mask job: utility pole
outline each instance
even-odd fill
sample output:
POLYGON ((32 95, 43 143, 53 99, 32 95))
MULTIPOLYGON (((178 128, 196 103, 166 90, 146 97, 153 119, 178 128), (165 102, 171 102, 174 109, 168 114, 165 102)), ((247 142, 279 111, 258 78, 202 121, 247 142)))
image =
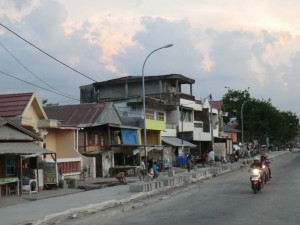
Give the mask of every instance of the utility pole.
POLYGON ((244 133, 243 118, 243 109, 245 104, 251 100, 247 100, 242 104, 241 111, 241 129, 242 133, 241 131, 242 135, 242 147, 244 151, 244 133))
POLYGON ((210 103, 210 120, 211 136, 211 146, 213 151, 214 149, 214 141, 213 126, 213 119, 212 115, 213 117, 212 108, 212 94, 209 95, 210 103))
POLYGON ((182 105, 180 105, 180 109, 181 113, 180 112, 181 116, 180 114, 181 119, 180 117, 181 121, 181 137, 182 151, 182 155, 183 153, 182 158, 182 169, 184 166, 184 150, 183 135, 183 124, 184 118, 183 113, 183 109, 182 105))

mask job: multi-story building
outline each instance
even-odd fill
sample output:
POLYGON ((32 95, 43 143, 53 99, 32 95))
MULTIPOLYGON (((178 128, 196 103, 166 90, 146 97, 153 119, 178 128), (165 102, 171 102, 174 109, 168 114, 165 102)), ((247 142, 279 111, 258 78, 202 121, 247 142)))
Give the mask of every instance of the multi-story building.
MULTIPOLYGON (((220 128, 219 121, 221 115, 219 110, 212 107, 211 99, 201 100, 197 100, 193 94, 193 85, 196 81, 180 74, 168 74, 170 75, 150 76, 144 77, 145 87, 146 119, 147 144, 157 145, 166 144, 173 146, 173 154, 180 155, 191 152, 195 155, 199 156, 213 144, 214 137, 218 137, 220 128)), ((80 87, 82 103, 108 101, 114 101, 116 106, 121 113, 123 120, 128 125, 138 126, 144 128, 143 123, 142 76, 129 76, 92 84, 80 87)))

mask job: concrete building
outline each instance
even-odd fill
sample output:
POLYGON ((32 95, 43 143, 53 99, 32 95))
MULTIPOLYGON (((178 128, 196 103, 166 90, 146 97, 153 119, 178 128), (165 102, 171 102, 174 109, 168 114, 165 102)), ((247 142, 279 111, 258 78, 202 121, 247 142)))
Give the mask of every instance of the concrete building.
MULTIPOLYGON (((43 107, 48 117, 59 121, 60 123, 61 133, 65 130, 74 130, 73 138, 70 136, 65 136, 65 141, 68 143, 77 145, 78 151, 82 159, 82 166, 83 172, 92 177, 108 177, 112 175, 112 170, 114 167, 134 164, 134 158, 127 156, 131 156, 134 149, 136 149, 140 142, 140 131, 138 127, 126 126, 122 125, 121 119, 113 104, 108 102, 101 103, 97 103, 70 105, 43 107)), ((57 133, 54 135, 62 135, 57 133)))
MULTIPOLYGON (((184 155, 186 153, 191 153, 200 157, 204 150, 209 149, 209 145, 213 143, 212 137, 219 137, 220 132, 219 119, 224 116, 220 110, 212 107, 209 99, 203 100, 197 100, 193 94, 193 88, 194 80, 179 74, 168 74, 170 75, 150 76, 144 77, 145 82, 146 116, 147 142, 153 144, 171 145, 176 156, 184 155), (156 122, 157 120, 165 121, 163 123, 156 122), (210 125, 212 120, 213 126, 210 125)), ((123 121, 127 122, 143 128, 142 87, 142 76, 130 76, 91 84, 80 87, 81 102, 85 103, 90 102, 94 102, 113 101, 118 109, 121 113, 123 121)))

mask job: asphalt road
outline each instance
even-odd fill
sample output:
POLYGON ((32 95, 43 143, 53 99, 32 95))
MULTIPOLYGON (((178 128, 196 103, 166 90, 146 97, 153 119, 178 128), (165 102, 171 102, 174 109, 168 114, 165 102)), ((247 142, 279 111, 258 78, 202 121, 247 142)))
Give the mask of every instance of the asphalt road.
POLYGON ((229 173, 207 181, 190 185, 184 188, 152 197, 136 202, 99 212, 88 212, 70 215, 55 221, 56 223, 67 225, 71 224, 90 225, 128 225, 141 224, 170 225, 194 225, 212 225, 216 224, 229 225, 261 225, 265 224, 280 225, 296 225, 300 224, 300 186, 300 152, 293 152, 281 156, 275 159, 271 163, 273 177, 272 181, 268 183, 262 191, 257 194, 253 194, 250 185, 248 168, 229 173))

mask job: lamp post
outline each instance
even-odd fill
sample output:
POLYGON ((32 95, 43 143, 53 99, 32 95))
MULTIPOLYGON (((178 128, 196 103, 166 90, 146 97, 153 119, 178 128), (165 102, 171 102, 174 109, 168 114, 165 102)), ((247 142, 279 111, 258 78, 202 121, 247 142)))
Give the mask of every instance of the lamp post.
POLYGON ((243 125, 243 109, 245 104, 251 100, 248 100, 246 101, 242 104, 241 111, 241 121, 242 135, 242 146, 244 150, 244 140, 243 125))
POLYGON ((214 141, 213 126, 213 120, 212 105, 212 94, 209 95, 210 112, 210 121, 211 137, 211 145, 212 145, 211 147, 214 152, 214 141))
POLYGON ((145 89, 144 72, 144 68, 147 60, 153 53, 162 49, 171 47, 174 45, 172 44, 168 44, 164 46, 156 49, 149 53, 144 61, 142 69, 142 93, 143 105, 144 127, 144 142, 145 160, 145 164, 147 169, 147 153, 146 149, 147 145, 146 122, 146 114, 145 93, 145 89))

